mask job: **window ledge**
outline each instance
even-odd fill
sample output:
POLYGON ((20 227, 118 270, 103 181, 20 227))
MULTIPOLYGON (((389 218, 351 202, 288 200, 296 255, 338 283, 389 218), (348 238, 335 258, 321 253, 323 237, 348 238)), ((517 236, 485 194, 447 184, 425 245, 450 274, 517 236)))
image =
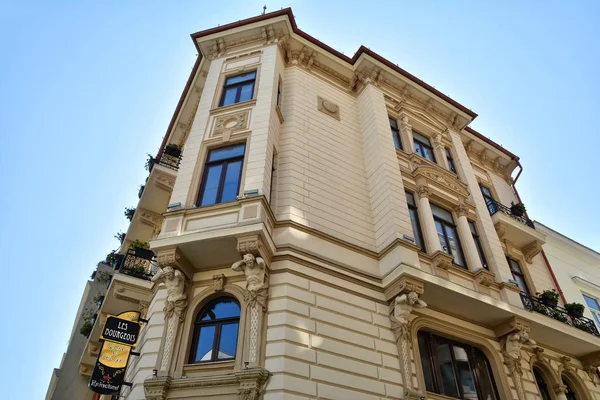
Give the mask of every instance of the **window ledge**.
POLYGON ((223 112, 223 113, 232 110, 237 110, 235 109, 256 105, 256 99, 251 99, 253 100, 248 100, 246 101, 233 104, 226 106, 222 106, 211 109, 209 112, 210 115, 217 114, 223 112))
POLYGON ((284 119, 279 105, 277 105, 276 108, 276 112, 278 117, 280 121, 280 123, 283 123, 284 121, 284 119))
POLYGON ((207 374, 212 372, 216 373, 220 373, 228 371, 233 371, 235 364, 235 360, 228 360, 226 361, 219 361, 203 363, 195 364, 185 364, 183 367, 183 375, 189 377, 193 377, 207 374))

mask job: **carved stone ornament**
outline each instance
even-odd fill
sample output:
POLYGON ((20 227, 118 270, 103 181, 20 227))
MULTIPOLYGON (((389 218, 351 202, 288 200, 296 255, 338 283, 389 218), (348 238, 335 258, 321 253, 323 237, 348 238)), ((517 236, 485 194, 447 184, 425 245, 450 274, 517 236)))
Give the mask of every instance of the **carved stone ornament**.
MULTIPOLYGON (((157 174, 154 180, 155 184, 160 188, 167 191, 172 192, 173 189, 175 184, 175 178, 171 176, 161 174, 157 174)), ((152 170, 154 171, 157 169, 155 168, 152 170)))
POLYGON ((318 96, 317 101, 317 106, 318 110, 338 120, 340 120, 340 116, 339 105, 335 104, 330 101, 318 96))
POLYGON ((430 194, 430 188, 424 185, 418 185, 417 188, 416 192, 418 197, 421 198, 429 198, 430 194))
POLYGON ((422 394, 418 389, 413 386, 411 363, 411 359, 414 357, 412 349, 411 326, 411 319, 413 308, 424 308, 428 305, 418 297, 420 295, 413 291, 410 292, 401 294, 395 298, 391 307, 390 318, 392 330, 396 339, 404 385, 404 399, 416 399, 421 398, 422 394))
POLYGON ((163 219, 162 215, 145 209, 141 209, 136 213, 141 222, 153 228, 153 236, 156 237, 160 232, 161 227, 163 219))
POLYGON ((212 132, 211 136, 218 136, 222 135, 226 132, 233 133, 247 129, 249 113, 249 110, 244 110, 238 112, 222 115, 215 118, 214 128, 212 132))
POLYGON ((463 203, 460 204, 454 208, 454 210, 459 217, 463 216, 467 216, 469 212, 469 207, 463 203))
POLYGON ((225 279, 226 279, 224 274, 216 274, 218 275, 213 275, 213 289, 218 292, 218 291, 222 291, 224 289, 225 279))
POLYGON ((527 262, 532 263, 534 257, 542 251, 542 247, 539 241, 538 242, 537 240, 532 242, 525 246, 521 249, 527 262))
POLYGON ((144 386, 145 398, 148 400, 166 400, 169 389, 171 382, 171 377, 148 377, 144 382, 144 386))
POLYGON ((485 269, 481 268, 475 272, 474 278, 476 282, 480 285, 487 287, 490 287, 495 281, 495 274, 485 269))
POLYGON ((437 251, 433 256, 432 265, 435 268, 440 268, 444 270, 447 270, 452 266, 453 262, 453 257, 450 255, 446 253, 441 251, 437 251))
POLYGON ((514 317, 495 329, 496 333, 509 331, 501 338, 500 343, 505 364, 507 367, 515 385, 515 389, 519 400, 526 400, 522 377, 523 373, 521 365, 522 357, 521 350, 524 345, 531 346, 535 346, 536 342, 529 337, 529 326, 515 317, 514 317))
POLYGON ((243 256, 243 259, 234 263, 231 268, 235 271, 243 271, 246 277, 246 299, 250 308, 257 304, 263 308, 263 311, 266 311, 266 302, 268 294, 268 278, 269 272, 264 261, 261 257, 255 257, 252 253, 248 253, 243 256))

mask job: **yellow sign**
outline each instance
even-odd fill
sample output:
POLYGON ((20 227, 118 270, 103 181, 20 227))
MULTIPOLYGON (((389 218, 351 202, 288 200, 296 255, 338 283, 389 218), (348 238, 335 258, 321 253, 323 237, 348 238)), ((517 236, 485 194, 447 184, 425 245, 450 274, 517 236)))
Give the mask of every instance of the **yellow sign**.
POLYGON ((127 364, 129 356, 131 350, 131 346, 126 345, 109 341, 105 341, 98 359, 101 363, 109 367, 114 368, 124 368, 127 364))

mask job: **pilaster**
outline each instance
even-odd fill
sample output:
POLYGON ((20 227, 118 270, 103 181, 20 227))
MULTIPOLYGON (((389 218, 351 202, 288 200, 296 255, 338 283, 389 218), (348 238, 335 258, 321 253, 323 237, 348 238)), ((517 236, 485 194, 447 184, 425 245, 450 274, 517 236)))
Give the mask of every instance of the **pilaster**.
POLYGON ((417 187, 416 193, 418 198, 418 212, 421 223, 427 250, 430 255, 442 251, 441 245, 437 233, 431 207, 429 200, 430 190, 427 186, 422 185, 417 187))

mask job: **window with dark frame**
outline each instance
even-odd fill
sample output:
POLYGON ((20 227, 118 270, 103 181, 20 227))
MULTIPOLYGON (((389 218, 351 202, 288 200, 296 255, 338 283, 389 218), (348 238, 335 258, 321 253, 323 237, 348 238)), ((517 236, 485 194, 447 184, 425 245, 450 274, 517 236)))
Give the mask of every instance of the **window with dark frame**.
POLYGON ((282 82, 280 77, 278 81, 277 93, 276 102, 276 106, 281 108, 282 92, 282 82))
POLYGON ((396 120, 388 116, 395 148, 403 150, 398 124, 396 120))
POLYGON ((507 260, 514 280, 517 284, 521 291, 522 292, 528 295, 531 293, 526 282, 525 276, 520 266, 519 262, 507 256, 507 260))
POLYGON ((451 213, 433 204, 431 206, 435 225, 440 244, 444 252, 452 256, 456 265, 465 269, 467 268, 465 261, 463 252, 460 243, 457 230, 451 213))
POLYGON ((413 132, 414 149, 415 153, 428 160, 434 162, 436 162, 434 153, 433 148, 429 139, 415 131, 413 132))
POLYGON ((583 294, 584 299, 598 327, 600 328, 600 306, 597 299, 593 297, 583 294))
POLYGON ((423 252, 426 252, 422 233, 419 219, 417 205, 413 194, 409 192, 405 192, 412 227, 415 243, 416 245, 420 247, 423 252))
POLYGON ((445 148, 445 151, 448 164, 449 170, 455 174, 457 174, 457 172, 454 161, 452 155, 452 154, 449 148, 445 148))
POLYGON ((192 345, 189 359, 189 363, 201 363, 232 360, 236 358, 236 353, 240 316, 240 305, 236 299, 229 297, 221 297, 211 301, 197 314, 194 326, 194 331, 192 345))
POLYGON ((475 223, 471 221, 469 221, 469 225, 477 250, 481 263, 484 269, 489 270, 489 266, 487 264, 479 236, 476 229, 475 223))
POLYGON ((245 143, 221 148, 213 149, 209 151, 203 174, 197 206, 199 207, 222 203, 236 200, 239 191, 245 150, 245 143))
POLYGON ((474 399, 499 400, 499 395, 493 378, 491 366, 485 354, 478 348, 451 340, 423 331, 418 331, 418 345, 425 383, 426 391, 460 399, 474 399))
POLYGON ((544 376, 538 368, 534 367, 533 368, 534 376, 540 393, 542 397, 542 400, 552 400, 552 398, 549 391, 548 386, 544 377, 544 376))
POLYGON ((563 375, 562 378, 562 382, 566 387, 567 390, 565 394, 567 400, 580 400, 580 396, 577 396, 576 392, 568 379, 563 375))
POLYGON ((220 101, 219 106, 226 106, 250 100, 253 98, 254 89, 256 77, 256 71, 233 76, 226 78, 220 101))
POLYGON ((483 185, 480 185, 480 188, 485 201, 489 211, 490 215, 492 215, 497 211, 494 198, 489 188, 483 185))

